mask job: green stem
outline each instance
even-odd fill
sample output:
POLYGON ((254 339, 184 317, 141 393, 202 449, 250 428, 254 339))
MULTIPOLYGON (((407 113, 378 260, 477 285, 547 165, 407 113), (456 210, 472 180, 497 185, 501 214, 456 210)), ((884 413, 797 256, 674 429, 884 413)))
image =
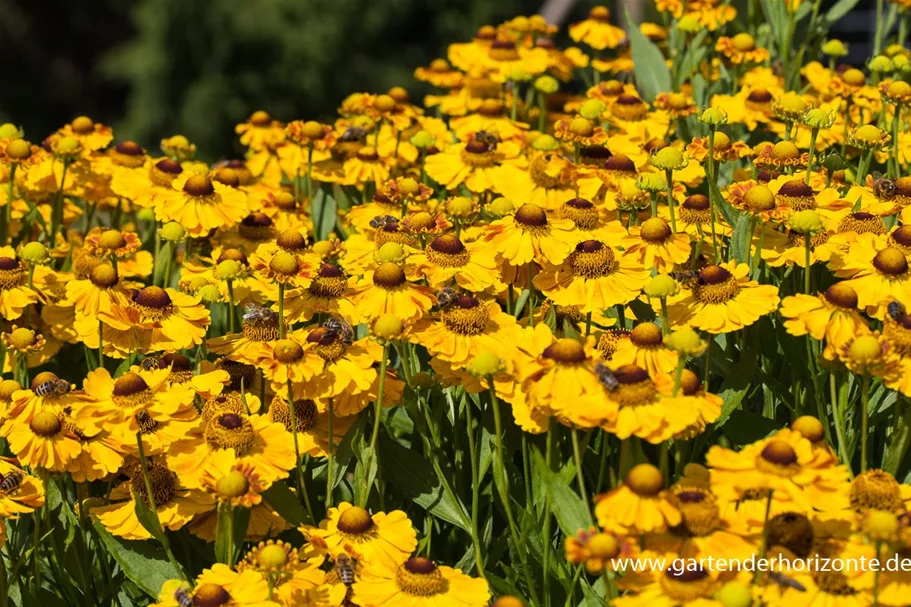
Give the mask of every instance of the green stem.
MULTIPOLYGON (((710 197, 711 224, 712 232, 712 239, 714 259, 715 265, 720 261, 716 228, 717 214, 716 206, 717 202, 714 195, 714 190, 710 190, 710 197)), ((715 125, 709 125, 709 136, 708 140, 709 152, 707 160, 710 183, 717 187, 717 172, 715 167, 714 152, 714 147, 715 125)))
MULTIPOLYGON (((147 500, 149 508, 154 515, 157 526, 162 538, 166 538, 164 530, 161 524, 157 505, 155 501, 152 484, 147 461, 144 451, 141 432, 137 432, 136 436, 140 465, 147 494, 147 500)), ((168 541, 161 541, 162 544, 168 558, 175 570, 179 572, 186 581, 190 581, 186 573, 183 568, 176 559, 168 541)), ((136 499, 143 499, 140 495, 136 499)))
POLYGON ((236 330, 236 314, 234 293, 233 284, 233 280, 229 279, 227 281, 227 286, 229 298, 228 319, 228 332, 233 334, 236 330))
MULTIPOLYGON (((770 514, 773 495, 773 490, 769 489, 766 502, 763 529, 759 551, 757 560, 761 560, 765 558, 768 546, 769 532, 769 525, 768 525, 770 514)), ((759 580, 763 572, 758 567, 753 580, 754 585, 759 580)))
POLYGON ((664 297, 659 298, 660 304, 661 313, 662 321, 662 332, 666 337, 670 332, 670 327, 668 310, 667 303, 667 299, 664 297))
POLYGON ((811 271, 812 267, 811 260, 812 233, 807 231, 804 235, 805 261, 806 265, 804 275, 804 291, 807 295, 811 294, 811 271))
POLYGON ((811 137, 809 151, 809 160, 805 178, 805 184, 810 185, 810 177, 814 169, 814 160, 818 159, 818 154, 816 154, 816 143, 819 131, 819 127, 813 127, 811 131, 811 137))
POLYGON ((293 437, 295 456, 295 480, 299 500, 303 498, 310 516, 311 520, 315 520, 312 513, 309 503, 309 497, 305 488, 303 475, 301 467, 301 458, 298 437, 298 430, 296 408, 296 404, 293 393, 292 381, 288 378, 287 385, 287 402, 291 423, 291 432, 293 437))
MULTIPOLYGON (((894 113, 892 125, 892 155, 894 166, 894 171, 889 171, 889 175, 894 179, 900 178, 900 170, 898 146, 901 107, 902 107, 901 103, 896 103, 894 113)), ((901 22, 905 22, 903 18, 901 22)))
POLYGON ((333 459, 334 437, 334 397, 329 397, 327 402, 328 414, 328 433, 329 439, 328 443, 327 464, 327 476, 326 507, 327 512, 333 503, 333 459))
POLYGON ((830 396, 835 422, 836 433, 838 441, 838 449, 842 463, 851 471, 851 462, 847 450, 846 427, 845 428, 844 410, 837 386, 837 380, 835 374, 830 371, 829 378, 830 396))
POLYGON ((480 482, 475 443, 473 422, 471 409, 473 405, 470 399, 464 399, 465 404, 470 463, 472 477, 471 532, 475 555, 475 561, 479 576, 486 580, 478 523, 479 515, 479 498, 480 482))
MULTIPOLYGON (((577 482, 582 500, 586 503, 590 502, 586 488, 584 477, 582 454, 579 445, 578 430, 575 428, 571 428, 571 437, 573 450, 573 454, 577 475, 577 482)), ((594 522, 589 508, 587 508, 590 522, 594 522)))
POLYGON ((666 169, 667 193, 669 210, 670 212, 671 226, 673 233, 677 232, 676 226, 675 209, 675 201, 673 195, 673 170, 669 169, 666 169))
POLYGON ((98 366, 95 368, 103 368, 104 366, 103 336, 103 322, 99 319, 98 326, 98 336, 99 340, 98 349, 98 366))
POLYGON ((861 473, 866 472, 867 468, 867 446, 869 418, 869 402, 870 376, 864 372, 861 382, 861 462, 861 473))
MULTIPOLYGON (((543 583, 545 602, 546 606, 550 604, 550 579, 549 570, 551 553, 553 548, 551 533, 551 527, 552 521, 550 497, 549 492, 545 492, 544 516, 543 531, 544 546, 543 567, 543 583)), ((545 462, 549 472, 553 472, 553 462, 554 442, 556 434, 554 430, 554 418, 549 416, 546 440, 545 462)))
MULTIPOLYGON (((380 376, 379 380, 378 395, 375 404, 375 409, 374 422, 369 449, 366 460, 366 473, 368 480, 370 476, 370 471, 373 465, 374 461, 378 461, 377 445, 382 416, 382 406, 385 387, 388 352, 389 345, 386 342, 383 346, 382 355, 379 372, 380 376)), ((361 497, 361 506, 365 506, 373 485, 372 480, 365 489, 361 497)))
POLYGON ((279 339, 285 339, 286 334, 286 330, 284 314, 284 307, 285 285, 280 282, 278 287, 279 293, 278 300, 279 306, 278 317, 279 331, 279 339))
POLYGON ((0 213, 0 246, 7 245, 10 215, 9 211, 13 203, 14 197, 15 181, 15 175, 18 164, 10 163, 9 168, 7 194, 7 201, 2 213, 0 213))
POLYGON ((883 16, 884 8, 884 0, 877 0, 876 9, 876 15, 874 39, 873 56, 879 55, 882 47, 883 30, 884 20, 883 16))
POLYGON ((496 461, 494 465, 494 472, 495 484, 504 509, 506 514, 513 546, 519 557, 533 605, 540 605, 535 585, 529 569, 527 558, 527 552, 520 543, 520 538, 517 525, 512 510, 506 473, 505 460, 503 444, 503 429, 499 402, 495 390, 493 376, 488 376, 488 383, 495 423, 495 449, 496 461))

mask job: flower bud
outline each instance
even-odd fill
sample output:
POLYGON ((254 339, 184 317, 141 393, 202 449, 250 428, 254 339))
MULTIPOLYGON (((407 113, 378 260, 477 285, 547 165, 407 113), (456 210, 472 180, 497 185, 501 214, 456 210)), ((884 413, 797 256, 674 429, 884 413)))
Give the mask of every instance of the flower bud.
POLYGON ((478 353, 471 361, 468 365, 467 370, 474 375, 481 377, 486 377, 496 374, 500 369, 502 365, 502 359, 495 353, 488 350, 478 353))
POLYGON ((823 227, 819 214, 815 210, 807 209, 794 214, 791 218, 789 224, 790 228, 796 232, 803 233, 811 233, 820 231, 823 227))
POLYGON ((646 286, 644 290, 647 296, 654 298, 666 298, 676 294, 679 289, 678 283, 670 276, 666 274, 656 274, 646 286))
POLYGON ((553 77, 548 75, 544 75, 537 78, 534 83, 535 89, 544 94, 551 94, 559 90, 559 82, 553 77))
POLYGON ((393 340, 399 337, 404 330, 404 325, 401 319, 391 314, 384 314, 375 320, 373 324, 373 334, 378 337, 384 340, 393 340))
POLYGON ((834 57, 840 57, 845 56, 849 53, 847 46, 840 40, 836 39, 832 39, 825 42, 821 49, 824 54, 834 57))

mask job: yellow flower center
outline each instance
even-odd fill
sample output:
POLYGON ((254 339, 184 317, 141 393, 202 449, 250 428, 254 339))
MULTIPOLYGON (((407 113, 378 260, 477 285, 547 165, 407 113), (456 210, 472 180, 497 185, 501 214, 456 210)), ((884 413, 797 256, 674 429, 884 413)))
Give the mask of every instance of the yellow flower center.
POLYGON ((581 198, 575 198, 568 201, 563 204, 560 211, 561 217, 573 221, 577 228, 581 230, 591 230, 597 227, 599 217, 598 210, 592 202, 581 198))
POLYGON ((889 276, 899 276, 905 274, 908 269, 908 262, 903 252, 897 248, 893 247, 887 247, 876 254, 872 262, 873 266, 880 272, 889 276))
POLYGON ((683 517, 683 528, 690 535, 697 537, 703 537, 709 535, 717 529, 720 523, 719 510, 716 499, 709 492, 697 487, 681 487, 675 489, 674 500, 683 517))
POLYGON ((676 602, 687 603, 709 595, 714 583, 708 572, 694 562, 686 564, 685 570, 680 571, 674 568, 668 568, 660 579, 659 583, 664 593, 676 602))
POLYGON ((686 223, 691 224, 703 224, 708 223, 711 219, 711 205, 708 197, 701 194, 695 194, 686 198, 680 206, 680 219, 686 223))
POLYGON ((719 304, 724 303, 736 296, 740 288, 733 276, 727 269, 717 265, 710 265, 700 270, 698 279, 693 286, 693 293, 703 304, 719 304))
POLYGON ((231 600, 231 596, 222 586, 212 583, 205 583, 196 588, 193 594, 192 605, 195 607, 219 607, 223 605, 227 605, 231 600))
POLYGON ((206 401, 203 407, 202 413, 204 425, 208 425, 210 421, 220 414, 227 413, 244 414, 246 410, 240 395, 234 392, 220 394, 206 401))
POLYGON ((9 338, 10 343, 15 349, 22 350, 26 350, 35 344, 36 340, 36 332, 27 328, 17 328, 10 333, 9 338))
MULTIPOLYGON (((152 493, 156 507, 160 508, 172 500, 176 494, 177 484, 177 475, 164 466, 154 463, 149 463, 147 471, 149 476, 152 493)), ((131 478, 131 489, 137 499, 143 499, 147 505, 151 506, 145 480, 141 468, 137 467, 131 478)))
POLYGON ((670 226, 667 221, 662 218, 654 217, 643 222, 640 232, 640 236, 649 243, 654 244, 658 244, 663 243, 671 237, 673 233, 670 226))
POLYGON ((862 335, 853 340, 850 345, 848 352, 849 357, 855 361, 862 363, 872 363, 883 354, 883 346, 877 338, 871 335, 862 335))
POLYGON ((112 399, 118 406, 130 409, 134 409, 138 407, 143 407, 153 400, 153 394, 147 383, 139 374, 132 372, 127 372, 115 381, 112 395, 112 399))
POLYGON ((764 89, 758 89, 750 92, 746 98, 745 105, 752 110, 762 112, 769 112, 773 98, 771 93, 764 89))
POLYGON ((340 514, 337 524, 338 529, 344 533, 351 535, 362 535, 370 531, 374 526, 374 522, 370 514, 366 509, 355 506, 351 506, 340 514))
POLYGON ((642 497, 654 497, 658 495, 664 487, 664 480, 661 471, 656 467, 650 464, 638 464, 629 471, 624 481, 625 485, 635 494, 642 497))
POLYGON ((594 131, 594 124, 588 119, 581 117, 577 117, 572 120, 568 126, 569 132, 579 137, 588 137, 592 135, 594 131))
POLYGON ((824 437, 824 428, 821 422, 813 416, 806 415, 798 418, 791 424, 791 429, 798 432, 813 443, 819 443, 824 437))
POLYGON ((893 476, 883 470, 873 469, 859 475, 852 481, 849 493, 851 507, 856 512, 864 512, 871 509, 886 511, 905 511, 899 484, 893 476))
POLYGON ((297 256, 289 252, 283 250, 279 250, 275 254, 270 262, 269 267, 271 271, 278 275, 288 277, 292 276, 298 273, 299 269, 299 264, 297 256))
POLYGON ((346 292, 348 285, 347 279, 343 271, 335 265, 327 263, 321 263, 317 276, 313 280, 308 288, 308 292, 315 297, 327 299, 336 299, 341 297, 346 292))
POLYGON ((161 320, 168 315, 172 303, 170 297, 165 289, 155 286, 150 286, 143 289, 134 295, 133 300, 134 306, 138 308, 142 315, 153 320, 161 320))
POLYGON ((797 458, 797 454, 794 450, 787 442, 777 439, 773 439, 766 444, 756 459, 756 468, 764 472, 784 477, 788 477, 792 476, 800 471, 800 466, 797 458))
MULTIPOLYGON (((313 425, 316 419, 318 412, 316 405, 312 400, 306 399, 304 400, 296 400, 294 403, 294 410, 296 425, 296 432, 303 433, 310 429, 313 425)), ((287 401, 277 395, 273 400, 269 410, 269 415, 271 421, 283 424, 288 431, 292 433, 295 429, 292 423, 291 411, 287 404, 287 401)))
MULTIPOLYGON (((279 328, 279 319, 277 315, 270 310, 265 308, 256 308, 244 314, 242 321, 242 333, 245 338, 251 341, 258 342, 264 342, 273 341, 279 338, 280 333, 279 328)), ((276 359, 280 358, 276 353, 276 359)))
POLYGON ((613 371, 613 376, 617 383, 616 388, 611 391, 608 387, 609 394, 608 398, 616 402, 622 407, 637 407, 653 403, 658 397, 657 391, 653 382, 645 370, 635 365, 624 365, 613 371))
POLYGON ((249 479, 239 470, 232 470, 217 480, 215 487, 216 492, 225 497, 230 498, 237 498, 246 494, 250 486, 249 479))
POLYGON ((15 288, 23 285, 26 281, 26 274, 19 261, 15 259, 7 257, 0 257, 0 290, 6 290, 15 288))
POLYGON ((775 196, 769 188, 763 185, 758 185, 749 189, 744 195, 744 201, 752 210, 757 212, 766 211, 774 209, 776 205, 775 196))
POLYGON ((643 348, 654 348, 662 345, 663 339, 662 333, 660 327, 653 323, 646 322, 638 324, 630 333, 630 339, 636 345, 643 348))
POLYGON ((316 344, 315 352, 327 363, 332 363, 343 357, 346 352, 347 348, 345 341, 341 339, 339 334, 324 327, 319 327, 310 332, 307 337, 307 342, 316 344))
POLYGON ((480 168, 490 167, 497 164, 496 143, 491 141, 484 141, 477 139, 473 139, 466 144, 460 155, 462 162, 469 167, 480 168))
POLYGON ((276 243, 280 249, 290 252, 298 252, 306 249, 308 243, 306 237, 300 233, 300 231, 296 229, 290 229, 281 233, 276 239, 276 243))
POLYGON ((466 249, 464 245, 458 237, 448 234, 444 234, 433 240, 425 250, 428 260, 437 266, 446 268, 463 267, 468 264, 470 258, 470 254, 466 249))
POLYGON ((745 52, 752 51, 755 47, 755 42, 752 36, 747 33, 739 33, 732 38, 732 41, 734 48, 741 52, 745 52))
POLYGON ((285 339, 277 342, 273 348, 273 356, 279 363, 286 364, 292 364, 301 360, 304 355, 303 349, 296 341, 285 339))
POLYGON ((211 196, 215 192, 213 182, 206 176, 202 175, 194 175, 187 180, 182 190, 187 194, 193 197, 200 198, 211 196))
POLYGON ((620 551, 620 545, 615 536, 608 533, 597 533, 590 538, 586 546, 591 557, 602 559, 608 559, 616 557, 620 551))
POLYGON ((620 94, 611 106, 611 113, 619 119, 629 121, 638 121, 644 119, 648 113, 648 105, 641 99, 634 95, 620 94))
POLYGON ((34 416, 29 425, 31 431, 36 435, 47 438, 58 434, 62 428, 62 424, 57 414, 50 411, 42 411, 34 416))
POLYGON ((594 279, 610 275, 614 268, 615 257, 611 248, 596 240, 588 240, 578 244, 568 260, 575 275, 590 279, 594 279))
POLYGON ((395 263, 387 262, 379 265, 376 269, 373 276, 373 283, 377 286, 386 289, 394 289, 404 284, 407 279, 404 271, 402 267, 395 263))
POLYGON ((428 597, 443 593, 446 586, 442 573, 431 560, 421 557, 412 557, 399 567, 396 572, 396 583, 400 591, 409 595, 423 597, 428 597))
POLYGON ((221 413, 213 418, 205 427, 204 433, 206 441, 213 449, 223 449, 232 448, 237 456, 242 456, 250 449, 255 438, 255 432, 247 416, 234 413, 221 413))
POLYGON ((249 240, 260 241, 265 241, 270 239, 273 233, 274 224, 271 218, 266 214, 259 212, 253 212, 246 216, 238 226, 238 232, 240 236, 249 240))
POLYGON ((577 340, 570 338, 559 338, 542 352, 544 357, 564 364, 576 364, 584 362, 587 358, 583 345, 577 340))
POLYGON ((483 334, 489 320, 489 314, 487 306, 481 305, 476 298, 469 296, 458 297, 453 304, 442 309, 442 321, 448 330, 461 335, 468 336, 483 334))
POLYGON ((808 556, 813 545, 814 537, 813 525, 805 515, 793 512, 777 514, 768 522, 768 545, 772 547, 777 546, 784 547, 801 557, 808 556))
POLYGON ((779 190, 777 197, 780 203, 785 205, 795 211, 800 211, 814 209, 816 208, 815 192, 801 180, 794 180, 783 184, 779 190))
POLYGON ((859 234, 866 233, 871 233, 879 235, 887 233, 886 226, 881 218, 866 212, 858 212, 847 215, 841 222, 838 227, 838 232, 855 232, 859 234))

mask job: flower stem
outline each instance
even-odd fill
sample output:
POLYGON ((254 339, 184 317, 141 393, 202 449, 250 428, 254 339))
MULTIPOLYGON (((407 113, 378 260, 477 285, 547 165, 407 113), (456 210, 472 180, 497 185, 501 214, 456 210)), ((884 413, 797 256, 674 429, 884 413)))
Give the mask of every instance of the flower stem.
POLYGON ((280 282, 278 287, 279 293, 278 300, 279 306, 278 317, 279 331, 279 339, 285 339, 286 331, 284 313, 284 307, 285 285, 280 282))
POLYGON ((496 487, 506 514, 513 546, 519 557, 533 605, 540 605, 536 590, 527 561, 527 551, 522 548, 516 522, 512 511, 508 485, 508 479, 505 473, 505 461, 503 445, 503 432, 500 408, 494 385, 493 376, 488 376, 488 383, 495 424, 495 453, 496 459, 493 470, 496 487))
POLYGON ((805 178, 805 184, 809 186, 811 175, 814 169, 814 160, 818 158, 816 151, 816 142, 820 128, 818 127, 813 127, 811 131, 811 136, 809 150, 809 160, 805 178))
POLYGON ((10 215, 9 211, 12 206, 14 198, 15 178, 15 173, 18 165, 10 162, 9 167, 7 195, 7 199, 6 204, 0 213, 0 246, 5 246, 8 239, 8 235, 10 215))
MULTIPOLYGON (((762 536, 757 561, 764 559, 767 551, 769 535, 769 530, 768 525, 770 514, 773 495, 774 491, 770 489, 767 496, 764 519, 762 536)), ((758 567, 753 580, 754 585, 760 578, 763 572, 758 567)))
POLYGON ((894 165, 894 170, 889 172, 890 176, 897 179, 900 175, 900 170, 898 146, 899 130, 901 109, 902 107, 901 103, 895 103, 894 115, 892 125, 892 157, 894 165))
POLYGON ((666 169, 667 195, 670 214, 671 226, 673 233, 677 233, 675 214, 675 201, 673 195, 673 169, 666 169))
POLYGON ((869 417, 869 402, 870 376, 865 373, 862 377, 860 391, 861 389, 861 473, 866 472, 867 468, 867 445, 869 417))
MULTIPOLYGON (((709 125, 709 134, 708 143, 709 151, 707 160, 708 168, 708 176, 709 182, 717 187, 715 162, 714 157, 714 147, 715 125, 709 125)), ((711 216, 712 238, 714 261, 717 265, 719 261, 719 252, 717 240, 716 223, 716 206, 717 202, 713 193, 714 187, 710 192, 710 206, 711 216)))
POLYGON ((291 423, 291 432, 293 437, 295 456, 295 479, 297 487, 299 499, 303 498, 306 504, 307 511, 310 515, 311 520, 315 520, 309 502, 309 498, 305 490, 304 481, 301 466, 301 458, 298 439, 298 430, 295 400, 293 394, 292 382, 288 378, 287 385, 287 402, 291 423))
POLYGON ((104 368, 103 336, 103 323, 99 318, 98 327, 98 336, 99 340, 98 349, 98 366, 95 368, 104 368))
POLYGON ((811 295, 811 271, 812 267, 811 262, 812 233, 808 232, 804 234, 805 263, 806 263, 804 275, 804 290, 807 295, 811 295))
POLYGON ((486 579, 484 568, 478 524, 479 502, 479 487, 480 483, 475 443, 474 432, 471 408, 472 408, 472 403, 470 399, 465 399, 466 420, 470 462, 472 478, 471 529, 472 541, 474 545, 475 557, 475 561, 479 576, 486 579))
MULTIPOLYGON (((379 378, 378 395, 375 404, 374 422, 369 449, 366 460, 366 478, 370 479, 370 471, 374 462, 378 460, 377 445, 382 416, 383 396, 384 396, 389 344, 384 342, 382 353, 382 357, 379 372, 380 376, 379 378)), ((374 482, 371 480, 361 496, 361 502, 360 507, 366 505, 370 493, 374 482)))
MULTIPOLYGON (((580 448, 577 428, 571 428, 571 437, 573 450, 573 454, 577 475, 577 482, 582 500, 588 503, 589 501, 584 478, 582 454, 580 448)), ((587 509, 590 522, 594 522, 593 521, 590 509, 587 509)))
POLYGON ((236 317, 235 302, 233 284, 233 280, 230 279, 226 280, 229 298, 228 319, 228 327, 229 333, 234 333, 236 330, 236 317))

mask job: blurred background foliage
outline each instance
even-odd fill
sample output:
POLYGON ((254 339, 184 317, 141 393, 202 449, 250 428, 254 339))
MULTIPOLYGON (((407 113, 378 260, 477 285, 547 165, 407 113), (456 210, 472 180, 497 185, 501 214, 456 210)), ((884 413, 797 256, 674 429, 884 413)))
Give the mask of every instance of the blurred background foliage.
MULTIPOLYGON (((356 91, 382 91, 403 84, 417 100, 423 92, 412 79, 413 69, 443 55, 449 42, 469 39, 479 26, 539 10, 539 0, 0 0, 0 65, 6 84, 0 97, 0 119, 24 126, 27 137, 37 141, 81 113, 115 127, 118 139, 133 139, 153 149, 162 137, 181 132, 197 143, 206 161, 238 155, 232 125, 245 120, 254 109, 265 109, 279 119, 332 119, 343 96, 356 91)), ((580 2, 571 16, 584 15, 593 2, 580 2)))

